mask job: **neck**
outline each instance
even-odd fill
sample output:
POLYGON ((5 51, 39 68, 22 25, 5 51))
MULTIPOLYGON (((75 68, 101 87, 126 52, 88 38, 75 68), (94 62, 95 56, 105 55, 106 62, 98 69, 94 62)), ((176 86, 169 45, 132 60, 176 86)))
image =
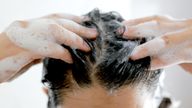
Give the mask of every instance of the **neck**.
MULTIPOLYGON (((150 100, 150 95, 145 92, 145 94, 141 91, 136 88, 130 87, 122 88, 118 90, 111 92, 107 91, 101 87, 99 86, 94 86, 90 88, 82 88, 70 93, 66 94, 65 95, 64 104, 62 108, 145 108, 144 102, 145 104, 147 100, 150 100)), ((145 107, 148 108, 152 108, 149 106, 145 107)))

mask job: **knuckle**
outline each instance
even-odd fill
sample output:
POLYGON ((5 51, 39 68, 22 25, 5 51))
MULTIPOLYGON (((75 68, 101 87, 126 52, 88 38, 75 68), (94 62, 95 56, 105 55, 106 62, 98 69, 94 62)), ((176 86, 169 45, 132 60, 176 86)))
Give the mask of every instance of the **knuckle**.
POLYGON ((162 38, 166 46, 169 46, 171 44, 171 40, 169 35, 164 35, 162 38))
POLYGON ((54 18, 60 17, 59 16, 59 14, 58 13, 54 13, 54 14, 49 15, 54 18))
POLYGON ((158 20, 156 21, 161 20, 167 18, 166 16, 162 15, 155 15, 153 16, 154 20, 158 20))
POLYGON ((174 18, 170 17, 172 16, 166 15, 154 15, 152 18, 156 21, 160 23, 163 21, 169 21, 174 18))
POLYGON ((61 16, 57 13, 53 13, 55 14, 51 14, 47 16, 45 17, 47 18, 59 18, 61 16))
POLYGON ((156 22, 161 23, 163 21, 169 21, 170 19, 170 17, 166 15, 155 15, 152 17, 156 22))
POLYGON ((155 21, 159 27, 161 25, 162 17, 163 16, 158 15, 153 15, 155 16, 152 16, 153 21, 155 21))
POLYGON ((153 18, 155 21, 160 21, 162 18, 162 16, 158 15, 154 15, 153 18))
POLYGON ((55 46, 48 44, 47 45, 43 45, 37 49, 37 53, 38 53, 43 56, 49 56, 53 54, 54 53, 53 49, 56 50, 56 48, 52 48, 55 46))
POLYGON ((27 28, 28 26, 28 22, 26 21, 19 21, 20 26, 23 28, 27 28))
POLYGON ((12 21, 11 26, 17 26, 22 27, 22 23, 27 23, 27 21, 26 21, 17 20, 13 22, 12 21))
POLYGON ((155 15, 152 17, 156 20, 160 18, 160 16, 159 15, 155 15))
POLYGON ((49 24, 48 27, 50 31, 50 33, 54 36, 58 36, 60 32, 62 32, 58 25, 56 24, 49 24))

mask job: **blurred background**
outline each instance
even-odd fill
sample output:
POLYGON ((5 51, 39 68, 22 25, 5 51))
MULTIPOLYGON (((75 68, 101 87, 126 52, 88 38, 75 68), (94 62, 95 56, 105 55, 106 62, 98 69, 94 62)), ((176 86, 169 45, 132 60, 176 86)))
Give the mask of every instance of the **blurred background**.
MULTIPOLYGON (((16 20, 20 20, 34 18, 53 13, 70 13, 78 15, 81 15, 86 13, 97 7, 103 11, 111 11, 113 10, 119 12, 125 19, 129 19, 147 16, 152 15, 169 15, 176 18, 192 18, 192 1, 190 0, 0 0, 0 32, 4 30, 10 23, 16 20)), ((47 100, 46 96, 44 95, 41 88, 42 86, 41 81, 42 65, 41 64, 34 66, 27 72, 17 79, 10 83, 0 84, 0 108, 46 108, 46 104, 47 100)), ((178 66, 176 66, 165 69, 165 87, 172 95, 176 100, 180 100, 181 104, 180 108, 192 108, 192 102, 191 104, 192 96, 192 75, 191 75, 183 70, 178 66)))

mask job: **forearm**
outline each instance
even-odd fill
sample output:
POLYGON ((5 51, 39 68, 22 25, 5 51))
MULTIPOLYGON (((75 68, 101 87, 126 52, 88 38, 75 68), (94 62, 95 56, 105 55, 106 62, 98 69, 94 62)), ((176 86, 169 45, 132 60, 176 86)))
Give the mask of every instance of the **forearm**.
POLYGON ((0 33, 0 60, 4 59, 4 58, 12 56, 17 54, 21 52, 22 52, 23 49, 20 48, 14 45, 9 39, 6 35, 5 33, 0 33))
POLYGON ((15 78, 16 77, 23 73, 23 70, 27 69, 24 67, 28 66, 27 68, 31 66, 33 64, 29 65, 33 60, 33 59, 29 53, 28 53, 23 49, 17 46, 12 42, 9 39, 6 35, 5 33, 1 33, 0 36, 0 83, 8 81, 15 78))

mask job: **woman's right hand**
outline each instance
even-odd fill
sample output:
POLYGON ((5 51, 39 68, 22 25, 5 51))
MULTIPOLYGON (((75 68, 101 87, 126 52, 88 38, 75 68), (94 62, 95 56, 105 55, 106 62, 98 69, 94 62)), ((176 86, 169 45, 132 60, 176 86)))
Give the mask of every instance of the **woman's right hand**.
POLYGON ((63 60, 70 63, 72 62, 69 52, 64 48, 60 45, 62 44, 66 44, 64 45, 87 51, 91 50, 90 49, 87 44, 83 41, 82 37, 87 38, 95 38, 96 36, 96 30, 84 27, 78 24, 79 23, 86 19, 87 18, 85 18, 81 16, 77 16, 66 14, 53 14, 55 15, 51 15, 36 19, 34 19, 27 21, 16 21, 9 26, 4 32, 9 39, 17 46, 22 48, 33 56, 38 58, 45 57, 50 57, 63 60))
POLYGON ((76 16, 68 14, 52 14, 54 15, 50 15, 43 17, 26 21, 16 21, 11 24, 6 30, 2 32, 2 36, 0 38, 3 38, 6 42, 3 43, 8 43, 6 47, 10 47, 14 50, 13 53, 10 50, 5 48, 5 49, 0 48, 2 51, 6 52, 5 54, 9 53, 8 51, 10 51, 10 55, 5 57, 1 55, 0 56, 0 81, 3 81, 9 79, 25 66, 30 63, 34 60, 36 59, 40 59, 45 57, 49 57, 53 58, 60 59, 69 63, 73 62, 70 54, 68 50, 61 46, 61 44, 63 44, 70 47, 79 49, 85 51, 89 51, 90 49, 86 42, 81 38, 96 38, 97 33, 96 29, 87 28, 78 24, 85 20, 87 20, 88 19, 82 16, 76 16))

